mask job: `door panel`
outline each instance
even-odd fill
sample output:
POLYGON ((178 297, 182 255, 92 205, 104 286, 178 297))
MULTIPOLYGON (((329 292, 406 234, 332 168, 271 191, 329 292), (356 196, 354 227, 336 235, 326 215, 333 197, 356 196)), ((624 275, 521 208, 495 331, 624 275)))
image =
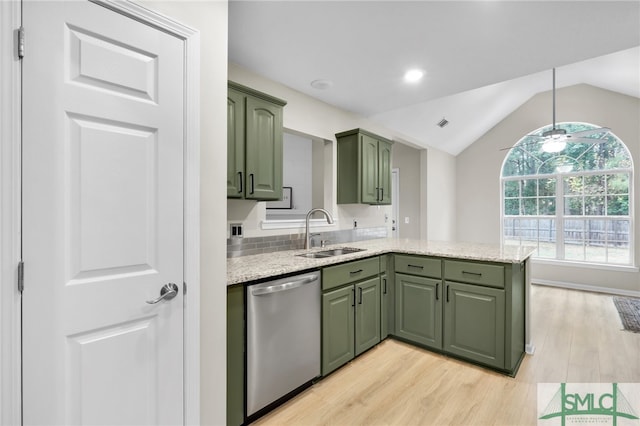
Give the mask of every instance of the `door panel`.
POLYGON ((442 292, 440 280, 414 276, 396 273, 396 335, 414 342, 440 349, 442 348, 442 292))
POLYGON ((282 169, 283 157, 282 108, 257 98, 247 97, 246 102, 246 182, 245 199, 278 200, 282 198, 282 169))
POLYGON ((323 293, 322 298, 322 316, 323 320, 322 329, 322 375, 326 375, 350 360, 354 358, 354 286, 350 285, 330 292, 323 293))
POLYGON ((29 47, 23 63, 23 254, 26 274, 23 301, 23 403, 25 424, 178 424, 183 422, 183 138, 183 88, 184 46, 181 40, 93 3, 79 2, 23 2, 23 20, 29 36, 29 47), (180 287, 174 299, 151 304, 145 302, 158 297, 162 286, 170 281, 180 287))
POLYGON ((360 135, 362 150, 361 162, 362 172, 361 176, 362 182, 362 203, 377 204, 379 195, 378 172, 378 141, 375 139, 367 135, 360 135))
POLYGON ((380 310, 380 278, 376 277, 355 285, 356 297, 359 299, 356 305, 355 320, 355 356, 359 355, 368 349, 380 342, 380 331, 381 327, 380 310))
POLYGON ((446 281, 447 301, 445 305, 445 326, 444 349, 449 352, 499 368, 504 368, 505 314, 505 290, 446 281))

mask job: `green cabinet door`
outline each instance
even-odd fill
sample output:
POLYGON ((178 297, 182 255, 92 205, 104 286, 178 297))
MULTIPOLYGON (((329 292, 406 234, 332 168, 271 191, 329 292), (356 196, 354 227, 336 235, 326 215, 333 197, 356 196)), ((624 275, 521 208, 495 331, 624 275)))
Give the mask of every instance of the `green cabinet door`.
POLYGON ((326 375, 355 357, 354 346, 354 320, 355 290, 353 285, 351 285, 327 292, 322 295, 322 376, 326 375))
POLYGON ((233 89, 228 89, 227 124, 227 198, 242 198, 244 195, 244 188, 243 188, 245 176, 244 172, 245 156, 245 136, 244 132, 245 116, 245 112, 244 105, 245 95, 233 89))
POLYGON ((379 204, 391 204, 391 197, 392 185, 391 183, 392 177, 391 154, 392 144, 381 139, 378 143, 378 185, 380 193, 378 201, 379 204))
POLYGON ((440 280, 397 273, 395 273, 395 313, 396 317, 395 326, 395 335, 413 342, 439 349, 442 349, 442 285, 440 280))
POLYGON ((362 187, 361 191, 362 203, 369 204, 377 204, 379 200, 379 187, 378 164, 378 140, 366 134, 360 135, 361 141, 361 179, 362 187))
POLYGON ((380 316, 380 278, 377 276, 368 280, 355 284, 355 294, 357 301, 355 308, 355 356, 359 355, 380 342, 381 317, 380 316))
POLYGON ((246 100, 246 143, 245 160, 246 178, 245 199, 278 200, 282 198, 283 143, 283 122, 282 107, 261 99, 248 96, 246 100))
POLYGON ((445 281, 445 309, 444 350, 451 353, 488 365, 502 369, 504 368, 505 334, 505 290, 474 285, 445 281))
POLYGON ((381 311, 380 316, 381 321, 380 334, 380 339, 383 340, 388 337, 389 333, 388 321, 389 311, 389 291, 388 293, 389 285, 387 272, 380 275, 380 307, 381 311))

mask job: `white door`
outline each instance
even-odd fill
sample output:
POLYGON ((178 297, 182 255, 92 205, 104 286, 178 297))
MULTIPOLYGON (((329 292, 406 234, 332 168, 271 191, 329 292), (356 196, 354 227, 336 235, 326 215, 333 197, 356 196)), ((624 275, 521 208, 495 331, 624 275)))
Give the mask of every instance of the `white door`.
POLYGON ((138 425, 183 423, 183 87, 184 45, 180 39, 88 1, 44 2, 24 1, 23 22, 25 29, 25 56, 23 60, 23 257, 25 264, 25 288, 23 294, 23 406, 24 424, 83 424, 138 425), (166 283, 176 283, 178 290, 175 298, 151 304, 166 283))

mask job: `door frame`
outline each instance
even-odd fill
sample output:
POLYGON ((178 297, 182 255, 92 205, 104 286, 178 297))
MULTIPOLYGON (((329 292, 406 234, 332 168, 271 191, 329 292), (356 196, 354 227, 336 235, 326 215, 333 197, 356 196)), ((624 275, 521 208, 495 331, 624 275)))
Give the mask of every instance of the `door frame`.
MULTIPOLYGON (((21 134, 22 108, 21 64, 17 54, 17 30, 22 24, 21 0, 0 1, 0 89, 3 95, 0 99, 0 325, 0 425, 22 424, 21 377, 21 295, 17 288, 17 265, 21 258, 21 134)), ((184 276, 185 285, 184 306, 184 424, 200 424, 200 238, 200 101, 199 92, 200 70, 200 35, 198 31, 183 25, 165 16, 128 1, 108 0, 88 0, 177 37, 185 43, 184 92, 184 276)), ((25 31, 25 48, 28 56, 28 27, 25 31)))

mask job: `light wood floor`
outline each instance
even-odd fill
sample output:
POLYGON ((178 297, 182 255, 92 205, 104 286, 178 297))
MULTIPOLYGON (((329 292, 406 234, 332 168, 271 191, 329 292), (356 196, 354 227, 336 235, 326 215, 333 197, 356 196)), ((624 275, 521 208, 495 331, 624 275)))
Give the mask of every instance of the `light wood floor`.
POLYGON ((515 379, 472 365, 389 339, 316 384, 284 405, 257 421, 255 425, 536 425, 537 383, 582 382, 640 383, 640 334, 623 331, 617 312, 609 295, 538 286, 532 286, 532 339, 536 348, 535 355, 525 357, 515 379))

